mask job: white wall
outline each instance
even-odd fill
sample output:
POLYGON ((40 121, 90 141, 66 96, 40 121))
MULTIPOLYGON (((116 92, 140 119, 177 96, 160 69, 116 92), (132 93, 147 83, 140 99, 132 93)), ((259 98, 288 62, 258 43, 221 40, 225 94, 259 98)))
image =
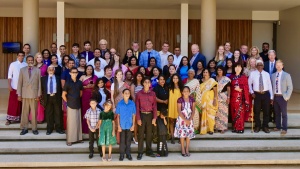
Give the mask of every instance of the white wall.
POLYGON ((270 49, 273 49, 273 40, 272 42, 273 36, 273 22, 271 21, 253 21, 252 26, 252 46, 256 46, 259 47, 260 51, 262 51, 262 43, 267 42, 270 44, 270 49))
POLYGON ((299 79, 300 71, 300 65, 299 67, 300 59, 299 49, 300 45, 300 22, 299 18, 300 14, 300 6, 294 8, 281 11, 280 12, 280 26, 278 26, 278 37, 277 44, 278 48, 277 52, 279 56, 284 62, 284 66, 285 70, 291 74, 295 91, 300 92, 300 77, 299 79))

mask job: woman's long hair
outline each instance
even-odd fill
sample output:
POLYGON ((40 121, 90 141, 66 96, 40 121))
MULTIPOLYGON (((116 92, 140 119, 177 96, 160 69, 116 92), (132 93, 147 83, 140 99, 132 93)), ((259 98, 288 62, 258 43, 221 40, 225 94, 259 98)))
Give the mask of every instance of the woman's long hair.
POLYGON ((140 72, 137 72, 133 80, 133 83, 136 87, 138 85, 137 80, 137 76, 140 75, 142 76, 142 79, 140 83, 141 83, 142 86, 142 82, 144 78, 144 74, 140 72))
POLYGON ((176 73, 177 74, 175 74, 171 76, 170 87, 169 89, 172 90, 172 91, 174 94, 175 84, 173 81, 174 76, 177 76, 178 78, 178 86, 180 90, 180 92, 183 88, 183 86, 184 86, 180 76, 176 73))
POLYGON ((116 70, 114 78, 114 90, 113 99, 115 99, 119 94, 119 89, 118 91, 119 87, 119 83, 117 79, 117 75, 120 71, 121 72, 123 76, 123 73, 121 69, 117 69, 119 70, 116 70))

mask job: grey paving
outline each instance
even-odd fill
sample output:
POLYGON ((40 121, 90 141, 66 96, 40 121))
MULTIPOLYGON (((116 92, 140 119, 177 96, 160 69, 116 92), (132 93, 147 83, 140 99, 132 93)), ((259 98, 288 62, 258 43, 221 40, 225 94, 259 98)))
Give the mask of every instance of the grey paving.
MULTIPOLYGON (((193 152, 256 152, 258 151, 263 152, 294 151, 300 151, 300 140, 295 140, 191 140, 190 151, 193 152)), ((85 153, 89 152, 88 147, 88 141, 83 142, 85 143, 74 144, 71 146, 66 146, 66 141, 11 141, 9 142, 1 142, 0 147, 0 153, 5 154, 14 154, 25 153, 30 154, 41 153, 45 154, 46 153, 85 153)), ((180 143, 172 144, 168 143, 169 151, 174 152, 180 152, 180 143)), ((132 152, 137 152, 137 145, 132 144, 132 152)), ((120 146, 116 145, 112 147, 114 152, 118 152, 119 147, 120 146)), ((154 143, 152 146, 153 150, 157 149, 154 143)))
MULTIPOLYGON (((208 135, 201 135, 197 134, 195 139, 193 140, 199 140, 220 139, 218 140, 225 139, 235 140, 252 139, 296 139, 300 138, 300 129, 292 129, 288 130, 288 132, 285 136, 280 135, 280 132, 272 132, 268 134, 265 133, 261 131, 258 133, 251 133, 251 129, 246 129, 244 134, 240 134, 232 133, 231 131, 227 131, 225 134, 215 133, 212 135, 206 134, 208 135)), ((21 136, 20 134, 20 130, 0 130, 0 141, 19 140, 55 140, 65 140, 67 135, 63 134, 59 134, 54 131, 51 135, 46 135, 46 130, 39 130, 39 134, 37 135, 33 135, 32 131, 29 130, 29 133, 25 135, 21 136)), ((83 138, 87 140, 88 138, 88 134, 83 134, 83 138)))
POLYGON ((133 156, 133 161, 124 160, 123 162, 118 161, 118 154, 113 154, 113 161, 109 162, 102 162, 99 156, 96 156, 92 159, 88 159, 88 154, 60 154, 38 155, 0 155, 0 167, 105 167, 133 167, 140 166, 147 167, 172 166, 181 168, 186 168, 186 166, 218 166, 241 165, 300 165, 300 153, 287 153, 282 153, 191 153, 191 157, 183 157, 178 153, 170 153, 168 157, 154 158, 143 156, 143 160, 136 160, 136 154, 132 154, 133 156))

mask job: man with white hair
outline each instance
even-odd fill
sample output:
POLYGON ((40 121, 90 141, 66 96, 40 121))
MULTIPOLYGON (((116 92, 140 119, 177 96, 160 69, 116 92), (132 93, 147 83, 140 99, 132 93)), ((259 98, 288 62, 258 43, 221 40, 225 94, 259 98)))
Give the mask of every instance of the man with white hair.
POLYGON ((62 96, 61 98, 62 93, 62 89, 60 79, 60 77, 55 76, 55 67, 51 65, 47 68, 47 73, 49 74, 41 78, 41 85, 44 102, 45 111, 47 124, 47 130, 46 135, 50 135, 54 129, 54 125, 55 123, 55 128, 57 133, 62 134, 64 134, 63 128, 62 111, 61 106, 62 108, 62 96))
POLYGON ((99 47, 101 51, 101 58, 105 59, 104 58, 105 52, 110 50, 107 48, 107 46, 108 42, 104 39, 101 39, 99 42, 99 47))
POLYGON ((193 44, 191 47, 191 49, 193 56, 190 60, 190 66, 197 72, 198 69, 197 66, 198 61, 202 61, 204 69, 206 66, 206 57, 202 54, 199 52, 199 48, 198 44, 193 44))
POLYGON ((260 131, 261 127, 263 127, 263 131, 266 133, 270 133, 269 129, 268 128, 270 104, 273 104, 273 95, 272 86, 270 78, 270 76, 267 72, 263 70, 264 65, 263 61, 259 60, 256 60, 256 66, 257 70, 253 71, 250 75, 248 80, 249 90, 251 94, 254 99, 254 110, 255 128, 254 132, 257 133, 260 131), (263 124, 261 124, 260 115, 261 108, 263 111, 263 124))
MULTIPOLYGON (((277 71, 276 68, 276 62, 275 57, 276 59, 276 54, 275 50, 269 50, 268 53, 268 61, 264 62, 264 71, 268 72, 271 78, 271 75, 277 71)), ((270 109, 269 118, 270 122, 275 122, 275 118, 276 118, 275 116, 274 109, 273 105, 270 105, 270 109)))

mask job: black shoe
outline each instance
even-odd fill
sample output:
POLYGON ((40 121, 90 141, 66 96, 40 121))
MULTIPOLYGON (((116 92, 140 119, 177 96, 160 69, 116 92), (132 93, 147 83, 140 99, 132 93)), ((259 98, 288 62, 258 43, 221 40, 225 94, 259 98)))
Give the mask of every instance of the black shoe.
POLYGON ((131 161, 132 161, 132 156, 130 155, 126 155, 126 158, 131 161))
POLYGON ((120 154, 119 161, 123 161, 124 159, 124 155, 122 154, 121 156, 120 154))
POLYGON ((236 133, 238 131, 234 129, 233 131, 232 129, 232 133, 236 133))
POLYGON ((64 134, 66 133, 62 130, 57 130, 56 132, 60 134, 64 134))
POLYGON ((260 131, 260 127, 255 127, 255 128, 254 132, 257 133, 260 131))
POLYGON ((147 153, 146 156, 152 157, 156 157, 157 156, 153 153, 147 153))
POLYGON ((103 157, 103 154, 101 150, 100 155, 100 157, 103 157))
POLYGON ((262 129, 264 130, 263 131, 266 133, 270 133, 269 129, 266 127, 262 129))
POLYGON ((245 133, 244 132, 244 130, 237 130, 236 133, 241 134, 245 133))
POLYGON ((34 135, 38 135, 39 134, 38 130, 34 130, 32 131, 34 135))
POLYGON ((47 131, 46 134, 46 135, 50 135, 52 132, 51 131, 47 131))
POLYGON ((89 155, 89 159, 93 158, 93 153, 90 153, 89 155))
POLYGON ((142 158, 142 153, 138 153, 137 160, 141 160, 142 158))
POLYGON ((22 132, 21 130, 20 135, 24 135, 29 132, 28 131, 27 129, 26 129, 22 129, 22 132))
POLYGON ((211 132, 208 132, 208 134, 213 135, 213 132, 209 131, 211 132))
POLYGON ((171 143, 171 144, 175 144, 174 136, 173 138, 172 136, 171 143))

